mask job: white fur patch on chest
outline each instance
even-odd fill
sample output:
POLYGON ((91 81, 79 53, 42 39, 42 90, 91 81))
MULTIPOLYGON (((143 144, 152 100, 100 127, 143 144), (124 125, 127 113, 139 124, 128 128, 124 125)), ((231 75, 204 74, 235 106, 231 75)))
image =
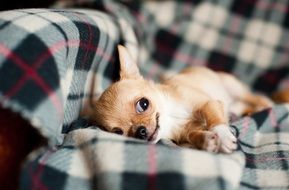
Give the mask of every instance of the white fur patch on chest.
POLYGON ((171 98, 166 98, 165 97, 163 106, 159 114, 160 114, 159 125, 160 125, 159 138, 166 139, 171 139, 176 132, 177 134, 183 125, 191 118, 192 110, 185 107, 170 99, 171 98))

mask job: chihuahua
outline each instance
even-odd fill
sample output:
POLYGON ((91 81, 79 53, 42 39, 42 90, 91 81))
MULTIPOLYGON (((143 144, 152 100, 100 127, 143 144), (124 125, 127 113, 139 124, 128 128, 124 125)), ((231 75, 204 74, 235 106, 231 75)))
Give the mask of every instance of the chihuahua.
POLYGON ((143 78, 137 66, 124 46, 118 45, 120 64, 120 80, 114 83, 105 90, 97 100, 93 101, 90 110, 85 112, 92 122, 98 126, 109 132, 145 140, 154 143, 161 139, 168 139, 181 146, 205 150, 211 152, 232 153, 237 147, 237 140, 231 131, 229 125, 229 113, 239 116, 255 112, 268 107, 273 106, 271 100, 265 96, 254 94, 242 83, 232 75, 222 72, 216 72, 204 67, 189 67, 177 74, 164 77, 159 84, 143 78))

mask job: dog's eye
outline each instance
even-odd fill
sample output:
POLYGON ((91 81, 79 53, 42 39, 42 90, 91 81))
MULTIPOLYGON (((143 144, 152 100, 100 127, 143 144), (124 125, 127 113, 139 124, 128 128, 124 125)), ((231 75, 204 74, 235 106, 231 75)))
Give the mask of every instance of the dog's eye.
POLYGON ((112 129, 112 133, 119 134, 119 135, 123 135, 124 132, 123 131, 121 128, 116 127, 112 129))
POLYGON ((136 107, 136 111, 137 113, 141 113, 147 110, 149 106, 149 100, 145 98, 141 98, 138 102, 137 100, 136 107))

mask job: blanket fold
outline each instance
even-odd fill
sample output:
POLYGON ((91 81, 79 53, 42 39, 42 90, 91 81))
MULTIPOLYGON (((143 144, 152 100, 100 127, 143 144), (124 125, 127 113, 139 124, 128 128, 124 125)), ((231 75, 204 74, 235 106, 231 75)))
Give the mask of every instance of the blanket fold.
POLYGON ((146 142, 104 132, 96 128, 86 128, 72 131, 65 138, 63 145, 54 150, 48 150, 37 158, 28 164, 24 170, 22 181, 24 189, 40 186, 31 186, 31 184, 40 184, 49 189, 54 189, 63 186, 67 189, 112 189, 116 190, 121 189, 224 189, 238 189, 244 165, 244 156, 242 152, 238 151, 229 155, 213 154, 202 151, 181 148, 171 147, 161 144, 154 145, 146 142), (27 176, 36 175, 38 174, 37 178, 28 178, 27 176), (42 169, 39 174, 40 164, 42 169))

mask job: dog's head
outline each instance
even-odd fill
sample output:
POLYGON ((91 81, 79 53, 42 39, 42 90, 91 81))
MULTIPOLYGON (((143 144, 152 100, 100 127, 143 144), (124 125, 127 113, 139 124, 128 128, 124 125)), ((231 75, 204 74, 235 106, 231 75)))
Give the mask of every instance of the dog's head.
POLYGON ((104 91, 97 101, 94 102, 93 109, 90 115, 91 119, 98 125, 106 130, 106 131, 140 139, 156 142, 158 139, 160 109, 160 96, 156 84, 143 78, 140 74, 139 70, 136 64, 132 59, 126 49, 122 46, 118 46, 120 62, 120 80, 114 83, 104 91))

